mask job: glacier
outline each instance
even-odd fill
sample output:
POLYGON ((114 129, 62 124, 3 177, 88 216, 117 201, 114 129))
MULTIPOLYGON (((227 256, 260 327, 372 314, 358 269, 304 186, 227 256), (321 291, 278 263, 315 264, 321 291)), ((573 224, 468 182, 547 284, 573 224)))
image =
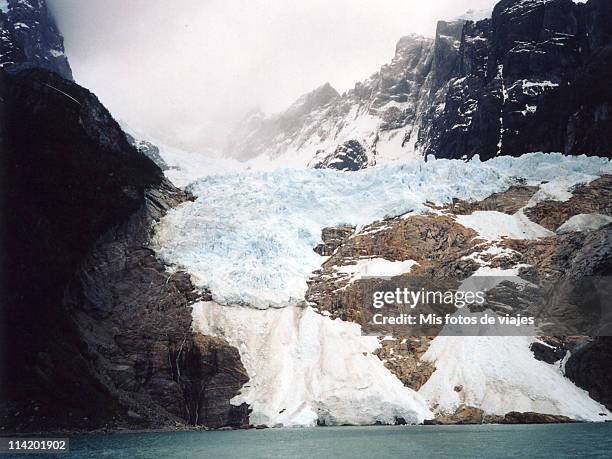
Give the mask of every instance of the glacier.
MULTIPOLYGON (((477 157, 469 161, 431 159, 378 166, 353 173, 308 169, 284 169, 268 171, 226 171, 203 176, 186 187, 198 198, 171 210, 156 226, 152 244, 158 255, 173 268, 187 270, 198 288, 211 288, 214 300, 194 304, 192 311, 194 331, 223 338, 237 348, 250 379, 231 404, 247 403, 251 409, 250 422, 270 426, 297 426, 394 423, 401 419, 408 423, 419 423, 433 416, 429 407, 438 412, 451 412, 463 403, 482 408, 488 414, 503 414, 513 410, 559 414, 590 421, 604 420, 610 413, 565 378, 560 367, 535 360, 529 348, 535 337, 509 336, 463 337, 438 335, 423 358, 434 363, 436 370, 418 393, 404 386, 373 352, 381 345, 376 337, 361 335, 360 325, 331 318, 304 303, 307 277, 327 259, 313 252, 323 227, 344 224, 362 226, 376 220, 433 211, 426 204, 446 204, 454 198, 477 201, 517 183, 546 184, 546 193, 566 200, 575 184, 588 182, 605 173, 612 173, 612 163, 606 158, 535 153, 516 158, 503 156, 482 163, 477 157), (460 395, 453 389, 461 384, 464 388, 460 395)), ((551 234, 530 221, 520 211, 502 221, 496 212, 482 212, 479 218, 461 217, 461 223, 472 227, 493 243, 501 237, 536 238, 551 234)), ((395 264, 374 259, 351 269, 379 272, 409 271, 414 261, 406 260, 395 264)), ((482 250, 503 253, 500 248, 490 247, 482 250)))
MULTIPOLYGON (((154 248, 166 263, 188 271, 199 288, 211 288, 215 300, 225 304, 246 304, 259 308, 287 306, 303 300, 308 275, 325 260, 312 250, 319 241, 322 227, 346 224, 361 226, 380 219, 429 210, 425 202, 448 203, 454 198, 478 200, 504 190, 521 179, 535 185, 547 180, 549 190, 558 180, 557 193, 578 183, 585 183, 612 169, 611 162, 605 158, 534 153, 515 158, 505 156, 482 162, 477 158, 468 162, 453 160, 408 161, 403 163, 374 167, 350 174, 330 170, 290 169, 217 173, 203 177, 187 187, 198 199, 171 210, 155 229, 154 248)), ((522 231, 526 224, 519 221, 516 226, 522 231)), ((535 235, 546 235, 545 231, 535 231, 535 235)))

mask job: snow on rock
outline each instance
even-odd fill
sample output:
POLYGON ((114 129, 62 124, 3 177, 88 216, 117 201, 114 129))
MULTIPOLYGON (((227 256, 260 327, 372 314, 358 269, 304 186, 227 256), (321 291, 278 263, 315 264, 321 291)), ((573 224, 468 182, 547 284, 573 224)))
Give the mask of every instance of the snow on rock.
POLYGON ((456 18, 457 19, 474 21, 474 22, 489 18, 491 17, 492 13, 492 7, 487 8, 477 9, 469 9, 463 14, 456 18))
MULTIPOLYGON (((592 157, 568 157, 557 154, 534 153, 517 158, 499 157, 483 163, 476 158, 468 162, 449 160, 414 161, 372 168, 350 174, 329 170, 311 170, 241 171, 204 177, 188 187, 199 199, 171 210, 157 226, 154 241, 156 251, 165 262, 184 268, 191 274, 197 286, 211 288, 215 300, 225 303, 248 304, 256 307, 285 306, 303 299, 309 274, 321 264, 321 257, 312 250, 319 241, 322 228, 344 224, 363 225, 385 217, 431 210, 423 204, 428 201, 440 204, 450 202, 454 198, 480 200, 493 193, 505 190, 519 177, 536 184, 562 177, 603 174, 612 170, 609 159, 592 157)), ((525 238, 546 236, 548 232, 521 215, 508 216, 504 214, 485 212, 461 220, 462 224, 473 227, 485 237, 496 239, 504 235, 525 238)), ((160 149, 165 160, 171 164, 167 155, 160 149)))
POLYGON ((242 361, 251 380, 231 402, 236 405, 247 403, 252 410, 250 423, 272 426, 315 426, 318 422, 327 425, 370 425, 375 423, 394 424, 399 417, 410 423, 419 423, 432 417, 424 398, 405 386, 384 367, 383 362, 372 353, 379 345, 377 337, 361 336, 359 325, 320 315, 311 308, 290 307, 279 309, 256 310, 252 308, 223 306, 213 302, 197 303, 193 309, 194 327, 204 334, 224 337, 232 345, 239 349, 242 361))
POLYGON ((462 404, 483 409, 486 414, 503 415, 511 411, 532 412, 567 416, 584 421, 602 421, 612 418, 612 414, 603 406, 591 399, 587 392, 577 387, 565 378, 558 367, 535 359, 529 347, 534 338, 522 336, 437 336, 422 358, 433 363, 436 369, 429 379, 418 392, 439 412, 452 413, 462 404), (460 386, 462 390, 458 392, 453 388, 460 386))
MULTIPOLYGON (((473 327, 457 325, 447 325, 431 343, 422 360, 433 363, 436 369, 419 391, 436 413, 453 414, 459 406, 464 405, 482 409, 486 414, 503 415, 511 411, 530 412, 567 416, 582 421, 604 421, 612 418, 612 414, 602 405, 593 400, 585 390, 579 388, 564 376, 562 367, 535 359, 530 344, 538 339, 534 336, 537 330, 523 327, 520 331, 512 325, 499 325, 480 328, 480 324, 473 327), (488 336, 476 336, 484 333, 488 336)), ((529 265, 520 264, 508 269, 481 266, 473 275, 463 281, 459 289, 465 291, 488 291, 505 280, 521 285, 530 283, 518 277, 519 268, 529 265)), ((484 314, 496 316, 494 311, 474 312, 459 310, 454 314, 478 317, 484 314)))
POLYGON ((558 234, 562 234, 570 232, 584 232, 593 231, 603 227, 611 223, 612 221, 612 217, 596 213, 594 214, 580 214, 573 216, 560 226, 556 231, 558 234))
POLYGON ((506 237, 514 239, 535 239, 552 235, 553 233, 528 219, 520 209, 516 214, 510 215, 495 211, 477 211, 468 215, 458 215, 456 218, 457 222, 464 226, 475 230, 482 238, 493 241, 506 237))
POLYGON ((483 258, 486 256, 492 256, 491 260, 495 260, 501 258, 513 256, 511 255, 517 252, 505 247, 501 247, 495 244, 484 243, 484 248, 469 255, 462 257, 462 259, 467 260, 472 260, 482 266, 486 266, 490 265, 490 261, 488 262, 483 258))
POLYGON ((412 260, 396 261, 391 261, 381 258, 370 258, 366 259, 359 259, 356 264, 335 267, 337 272, 343 273, 351 275, 353 281, 366 277, 390 277, 397 276, 402 274, 409 273, 414 265, 419 265, 416 261, 412 260))

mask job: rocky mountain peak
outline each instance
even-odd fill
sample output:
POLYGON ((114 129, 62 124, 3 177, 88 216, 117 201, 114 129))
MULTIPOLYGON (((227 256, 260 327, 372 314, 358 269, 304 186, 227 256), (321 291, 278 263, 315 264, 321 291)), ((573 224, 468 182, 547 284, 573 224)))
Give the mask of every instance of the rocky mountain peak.
POLYGON ((290 114, 300 116, 309 112, 320 108, 328 104, 341 95, 331 86, 329 82, 327 82, 312 91, 303 95, 291 105, 291 107, 284 113, 285 115, 290 114))
POLYGON ((63 37, 60 33, 53 17, 47 6, 45 0, 2 0, 0 4, 0 67, 10 72, 14 72, 27 68, 42 68, 54 71, 67 80, 73 80, 71 69, 64 51, 63 37))
POLYGON ((404 55, 412 50, 417 47, 423 46, 423 44, 429 44, 433 41, 430 37, 426 37, 416 34, 412 33, 407 35, 400 38, 397 43, 395 51, 395 56, 394 60, 404 55))

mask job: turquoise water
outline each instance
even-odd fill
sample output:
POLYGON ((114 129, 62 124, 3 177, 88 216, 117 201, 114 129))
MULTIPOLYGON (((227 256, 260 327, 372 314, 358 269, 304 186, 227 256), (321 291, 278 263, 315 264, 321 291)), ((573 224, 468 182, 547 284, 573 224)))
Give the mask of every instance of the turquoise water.
POLYGON ((326 427, 306 429, 275 429, 257 430, 160 433, 145 433, 79 436, 71 438, 71 453, 61 456, 75 458, 312 458, 409 458, 446 457, 450 458, 495 457, 535 457, 542 458, 587 457, 612 458, 612 423, 598 424, 541 425, 418 426, 374 427, 326 427))

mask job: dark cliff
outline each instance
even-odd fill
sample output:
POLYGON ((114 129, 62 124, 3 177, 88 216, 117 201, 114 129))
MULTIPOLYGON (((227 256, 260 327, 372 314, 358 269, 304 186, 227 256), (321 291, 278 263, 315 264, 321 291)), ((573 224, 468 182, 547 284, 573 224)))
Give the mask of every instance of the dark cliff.
POLYGON ((164 426, 180 424, 237 425, 247 422, 246 407, 230 407, 229 400, 248 378, 236 350, 220 339, 193 334, 189 304, 201 298, 185 273, 167 273, 147 247, 150 225, 170 207, 189 198, 165 180, 160 168, 130 144, 111 115, 89 91, 46 70, 28 70, 12 75, 1 72, 0 92, 3 219, 3 349, 1 422, 4 429, 21 431, 66 428, 92 429, 107 426, 164 426))
POLYGON ((609 84, 612 72, 612 3, 604 0, 591 0, 585 4, 576 4, 571 0, 502 0, 495 7, 492 18, 474 23, 469 21, 464 25, 457 61, 442 106, 434 111, 430 137, 419 136, 425 153, 447 158, 469 157, 478 154, 484 159, 500 155, 520 155, 527 152, 538 151, 609 156, 612 149, 612 91, 609 84))

